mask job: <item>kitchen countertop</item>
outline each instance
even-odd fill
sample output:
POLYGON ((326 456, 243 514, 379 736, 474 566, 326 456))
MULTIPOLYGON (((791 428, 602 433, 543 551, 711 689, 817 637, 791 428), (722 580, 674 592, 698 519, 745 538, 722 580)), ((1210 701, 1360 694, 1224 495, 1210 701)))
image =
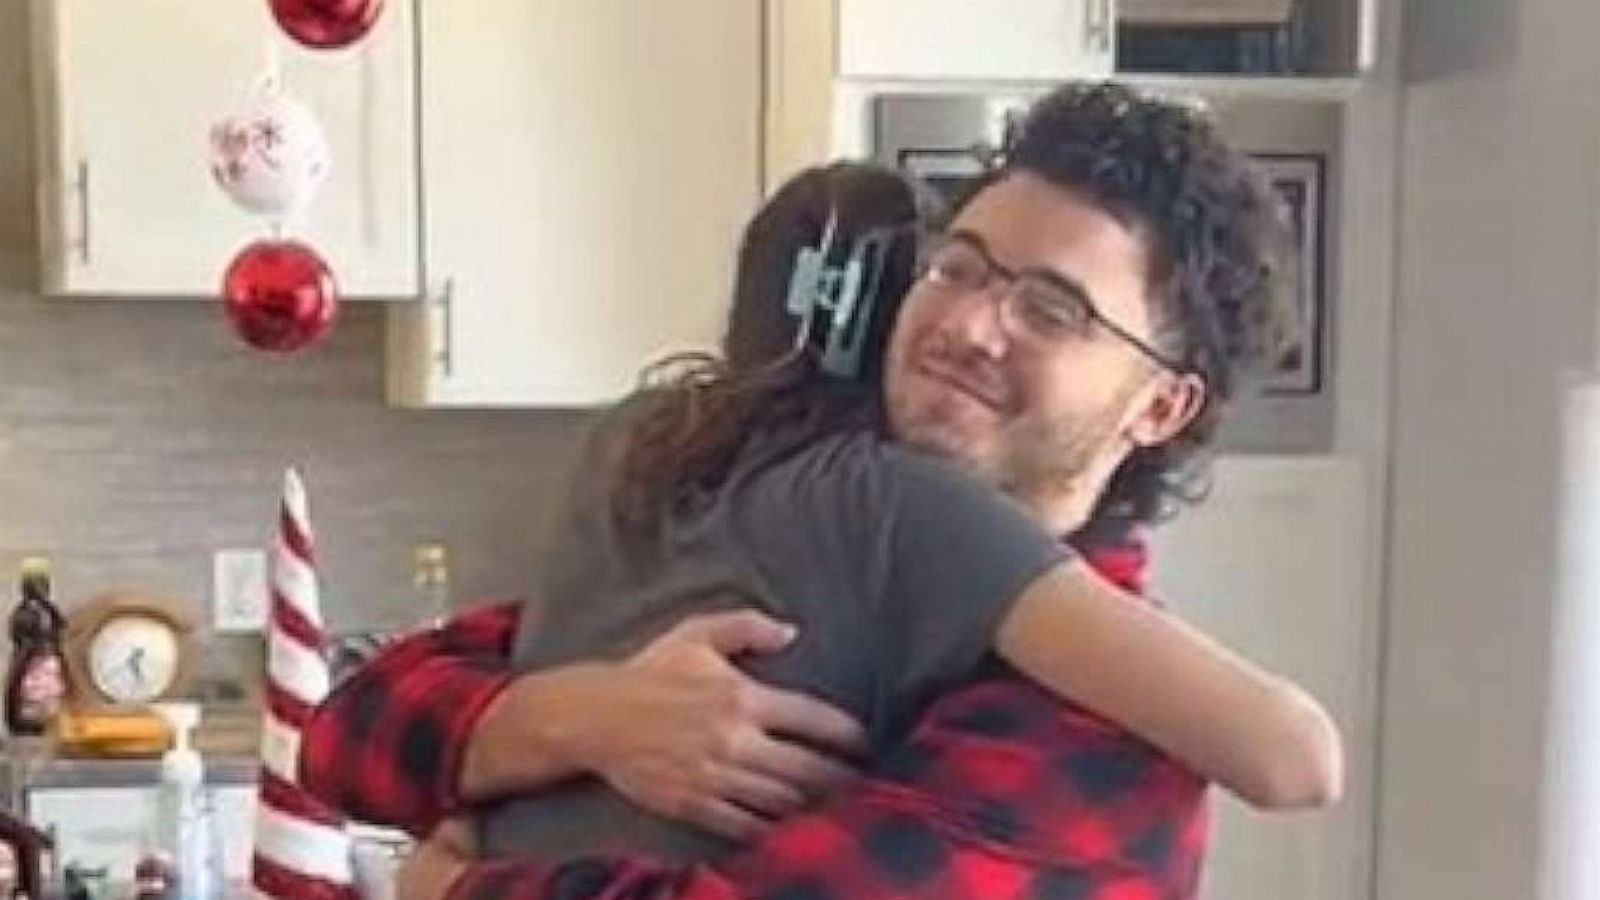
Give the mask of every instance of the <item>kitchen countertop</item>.
MULTIPOLYGON (((21 759, 7 757, 5 763, 9 780, 29 788, 79 787, 120 787, 154 785, 159 780, 160 760, 153 758, 119 759, 51 757, 47 758, 21 759)), ((261 765, 255 758, 225 758, 207 757, 205 761, 206 783, 213 785, 251 784, 255 782, 261 765)))
MULTIPOLYGON (((4 758, 0 762, 0 793, 13 809, 26 808, 24 793, 40 789, 154 787, 160 780, 160 761, 158 757, 128 758, 105 758, 57 756, 52 744, 46 740, 9 738, 4 743, 4 758)), ((206 784, 219 787, 255 784, 261 763, 256 757, 226 756, 205 757, 206 784)))

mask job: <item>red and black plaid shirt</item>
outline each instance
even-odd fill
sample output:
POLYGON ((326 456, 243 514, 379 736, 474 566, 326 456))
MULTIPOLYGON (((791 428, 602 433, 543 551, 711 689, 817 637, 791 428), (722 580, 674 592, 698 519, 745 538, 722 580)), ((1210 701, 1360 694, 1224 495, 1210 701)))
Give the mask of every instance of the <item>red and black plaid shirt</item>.
MULTIPOLYGON (((1021 677, 1000 673, 951 693, 934 704, 898 751, 875 763, 869 777, 811 813, 785 822, 763 840, 714 865, 669 865, 648 857, 616 855, 555 862, 524 857, 476 862, 456 884, 451 900, 636 900, 764 898, 775 900, 1042 898, 1085 900, 1184 900, 1195 897, 1209 833, 1205 785, 1197 775, 1101 718, 1052 697, 1021 677)), ((468 736, 484 709, 511 678, 508 656, 518 610, 507 604, 482 609, 397 643, 338 689, 307 726, 301 753, 302 779, 312 791, 358 818, 423 832, 457 808, 455 786, 468 736)), ((1141 545, 1091 552, 1088 560, 1109 577, 1137 591, 1143 578, 1144 554, 1141 545)))

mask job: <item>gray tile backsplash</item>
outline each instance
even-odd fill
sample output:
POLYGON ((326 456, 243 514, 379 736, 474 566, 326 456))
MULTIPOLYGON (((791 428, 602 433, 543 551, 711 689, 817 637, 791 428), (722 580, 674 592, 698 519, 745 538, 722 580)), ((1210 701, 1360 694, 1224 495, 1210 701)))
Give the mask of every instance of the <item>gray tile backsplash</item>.
POLYGON ((26 3, 0 5, 0 610, 8 606, 17 557, 37 550, 55 555, 61 595, 69 602, 110 586, 136 588, 208 605, 212 549, 261 545, 272 535, 282 469, 297 464, 307 479, 322 565, 325 614, 336 628, 381 627, 414 619, 410 548, 420 539, 440 539, 450 545, 458 598, 525 593, 540 514, 582 424, 580 415, 554 412, 403 411, 386 408, 382 395, 382 308, 348 303, 329 343, 303 355, 281 358, 251 353, 228 333, 219 305, 193 301, 93 301, 42 299, 36 294, 26 3))
POLYGON ((60 590, 67 600, 115 584, 206 602, 210 593, 210 552, 216 548, 260 545, 271 537, 282 469, 297 464, 307 480, 322 561, 325 613, 336 626, 357 627, 405 622, 415 615, 409 553, 416 540, 438 538, 450 545, 457 594, 468 597, 524 592, 542 507, 581 427, 581 416, 560 412, 404 411, 385 408, 382 397, 382 310, 376 306, 348 304, 329 343, 301 355, 275 358, 250 351, 229 335, 219 305, 191 302, 42 300, 30 291, 31 265, 14 257, 0 264, 0 573, 12 573, 18 555, 41 550, 56 556, 60 590))

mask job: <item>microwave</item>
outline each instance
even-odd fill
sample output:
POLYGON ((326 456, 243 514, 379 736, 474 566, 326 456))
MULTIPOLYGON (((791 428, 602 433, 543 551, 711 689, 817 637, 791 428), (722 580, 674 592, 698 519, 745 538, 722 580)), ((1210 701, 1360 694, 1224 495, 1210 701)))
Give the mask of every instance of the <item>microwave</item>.
POLYGON ((950 202, 959 197, 992 165, 1032 99, 1025 95, 959 95, 925 94, 884 94, 873 98, 870 109, 871 157, 880 164, 904 170, 950 202))

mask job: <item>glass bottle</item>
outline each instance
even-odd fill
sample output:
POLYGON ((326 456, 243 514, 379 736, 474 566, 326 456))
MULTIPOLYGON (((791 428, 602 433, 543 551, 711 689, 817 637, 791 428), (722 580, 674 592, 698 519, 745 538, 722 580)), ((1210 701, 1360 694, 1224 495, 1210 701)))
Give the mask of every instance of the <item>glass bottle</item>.
POLYGON ((441 542, 425 542, 415 545, 413 553, 413 584, 421 601, 419 612, 430 627, 439 627, 449 615, 451 606, 449 559, 448 548, 441 542))
POLYGON ((49 559, 42 557, 27 557, 21 564, 20 599, 10 616, 11 659, 7 678, 4 711, 7 728, 15 736, 42 736, 60 710, 66 693, 67 679, 61 642, 66 620, 51 599, 51 569, 49 559))

